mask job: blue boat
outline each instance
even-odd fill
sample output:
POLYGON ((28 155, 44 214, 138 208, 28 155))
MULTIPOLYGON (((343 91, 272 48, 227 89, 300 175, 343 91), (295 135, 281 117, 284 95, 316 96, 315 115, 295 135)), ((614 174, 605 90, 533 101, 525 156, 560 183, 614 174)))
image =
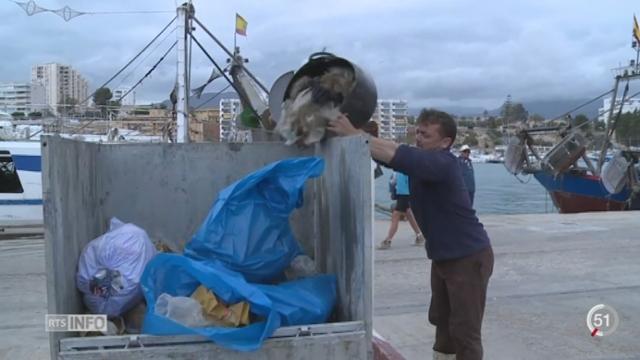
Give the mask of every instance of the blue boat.
MULTIPOLYGON (((505 167, 513 174, 525 173, 532 174, 550 195, 554 204, 560 213, 574 213, 596 211, 640 210, 640 149, 618 144, 614 141, 614 135, 619 136, 616 132, 621 115, 629 99, 637 95, 628 95, 630 81, 640 79, 640 63, 636 60, 626 66, 615 69, 615 82, 612 89, 554 120, 566 120, 563 126, 523 129, 517 132, 517 141, 510 143, 505 156, 505 167), (587 155, 587 148, 592 145, 591 139, 587 139, 585 127, 589 122, 576 124, 571 117, 571 113, 612 93, 611 104, 606 113, 607 123, 604 140, 596 155, 587 155), (557 135, 561 139, 546 155, 537 154, 535 135, 557 135), (621 83, 625 84, 622 96, 618 98, 618 91, 621 83), (615 156, 608 155, 613 149, 615 156)), ((640 47, 635 40, 632 46, 636 53, 636 59, 640 57, 640 47)))
POLYGON ((632 193, 630 187, 625 187, 621 192, 614 194, 610 194, 606 189, 598 176, 581 173, 566 172, 554 177, 550 172, 541 170, 533 173, 535 178, 547 191, 557 209, 562 213, 574 213, 596 211, 616 211, 630 209, 640 209, 640 201, 629 201, 632 193))
POLYGON ((505 166, 509 172, 515 174, 524 173, 531 174, 546 189, 559 213, 574 213, 598 211, 640 210, 640 193, 634 191, 638 186, 639 170, 637 166, 640 152, 627 150, 619 152, 608 161, 605 161, 606 147, 603 151, 596 164, 585 154, 588 141, 584 138, 579 130, 567 131, 567 128, 542 128, 521 130, 518 134, 518 141, 509 145, 505 159, 505 166), (551 132, 560 132, 565 134, 564 138, 544 156, 537 154, 534 148, 535 143, 534 136, 551 132))

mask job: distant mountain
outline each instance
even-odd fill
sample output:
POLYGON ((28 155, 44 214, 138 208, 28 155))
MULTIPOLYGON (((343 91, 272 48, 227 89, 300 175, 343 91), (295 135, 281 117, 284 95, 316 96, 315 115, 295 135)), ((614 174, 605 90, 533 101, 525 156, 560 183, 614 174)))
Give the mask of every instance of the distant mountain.
MULTIPOLYGON (((525 101, 523 104, 526 110, 531 114, 537 113, 548 119, 559 116, 572 109, 589 101, 589 99, 575 99, 572 100, 525 101)), ((207 108, 218 107, 221 99, 238 99, 236 92, 225 92, 212 98, 216 93, 204 93, 199 99, 193 96, 189 98, 191 108, 207 108)), ((435 108, 459 116, 478 116, 483 114, 484 109, 480 107, 450 106, 435 107, 435 108)), ((574 112, 573 115, 584 114, 590 118, 597 117, 599 108, 604 104, 601 99, 574 112)), ((417 116, 422 108, 410 107, 408 111, 410 115, 417 116)), ((500 108, 496 108, 488 111, 489 115, 496 116, 500 114, 500 108)), ((162 101, 169 109, 171 105, 169 100, 162 101)))
MULTIPOLYGON (((591 99, 575 99, 573 100, 559 100, 537 101, 526 101, 522 104, 530 114, 538 113, 548 119, 559 116, 572 109, 589 101, 591 99)), ((444 106, 442 107, 434 107, 440 110, 459 116, 478 116, 483 114, 484 109, 480 107, 450 106, 444 106)), ((572 115, 583 114, 591 118, 597 117, 599 109, 603 103, 601 99, 574 112, 572 115)), ((409 114, 414 116, 418 115, 422 108, 409 108, 409 114)), ((496 116, 500 114, 500 108, 488 110, 489 115, 496 116)))
MULTIPOLYGON (((213 93, 203 93, 198 99, 194 96, 189 96, 189 105, 192 109, 196 108, 203 109, 218 107, 221 99, 237 99, 239 98, 235 92, 225 92, 213 97, 218 93, 216 92, 213 93)), ((170 100, 166 100, 161 103, 167 106, 168 109, 172 107, 170 100)))
MULTIPOLYGON (((474 116, 483 114, 484 109, 480 107, 451 106, 436 106, 433 108, 458 116, 474 116)), ((409 115, 417 116, 423 108, 408 108, 409 115)))
MULTIPOLYGON (((563 100, 541 101, 537 101, 523 102, 523 105, 530 115, 536 113, 543 116, 547 119, 549 119, 560 116, 568 111, 589 101, 591 99, 577 99, 573 100, 563 100)), ((584 114, 590 119, 598 116, 598 110, 603 104, 603 100, 598 100, 593 103, 579 109, 572 113, 573 115, 584 114)), ((500 109, 495 109, 496 114, 500 114, 500 109)))

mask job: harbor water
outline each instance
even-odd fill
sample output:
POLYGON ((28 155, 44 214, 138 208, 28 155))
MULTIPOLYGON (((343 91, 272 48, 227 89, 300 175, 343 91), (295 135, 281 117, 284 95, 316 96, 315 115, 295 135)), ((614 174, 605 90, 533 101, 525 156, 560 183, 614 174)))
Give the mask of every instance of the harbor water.
MULTIPOLYGON (((542 186, 530 175, 516 177, 507 172, 503 164, 479 163, 474 163, 476 186, 475 200, 474 207, 479 215, 494 214, 530 214, 556 212, 551 200, 542 186)), ((392 202, 388 191, 388 181, 392 171, 385 168, 383 176, 375 180, 375 191, 376 203, 388 208, 392 202)), ((382 218, 386 217, 382 212, 376 212, 377 217, 382 218)))

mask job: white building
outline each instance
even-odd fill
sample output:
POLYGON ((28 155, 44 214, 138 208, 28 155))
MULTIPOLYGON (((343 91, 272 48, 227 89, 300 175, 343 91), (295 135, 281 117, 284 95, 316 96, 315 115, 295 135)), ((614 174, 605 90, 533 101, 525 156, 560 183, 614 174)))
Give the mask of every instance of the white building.
POLYGON ((129 87, 120 87, 112 91, 113 96, 111 100, 116 101, 120 100, 121 102, 120 101, 121 106, 135 106, 135 90, 130 93, 125 96, 127 97, 122 98, 122 96, 129 92, 131 88, 129 87))
POLYGON ((29 84, 25 83, 4 83, 0 85, 0 111, 2 111, 10 114, 16 112, 22 112, 26 115, 30 111, 31 99, 31 88, 29 84))
POLYGON ((241 110, 241 103, 239 99, 221 99, 219 103, 219 122, 220 130, 219 132, 221 141, 228 141, 237 133, 236 118, 239 114, 241 110))
MULTIPOLYGON (((608 122, 609 115, 611 106, 611 98, 605 98, 603 102, 603 107, 600 108, 598 114, 599 114, 598 121, 608 122)), ((640 98, 631 98, 626 100, 622 109, 623 113, 633 112, 640 109, 640 98)), ((614 109, 613 116, 616 115, 620 108, 621 99, 616 99, 616 105, 614 109)))
POLYGON ((406 100, 390 99, 383 99, 378 100, 376 109, 371 119, 378 123, 379 127, 379 136, 382 138, 400 140, 406 138, 408 125, 408 104, 406 100))
POLYGON ((57 113, 60 106, 65 106, 69 99, 73 99, 78 103, 84 101, 88 95, 88 84, 84 77, 70 66, 54 63, 35 65, 32 68, 31 83, 41 85, 44 89, 44 105, 52 112, 57 113))
POLYGON ((35 104, 42 103, 44 98, 44 89, 38 85, 33 86, 27 83, 4 83, 0 85, 0 111, 2 111, 10 114, 14 112, 22 112, 26 115, 30 112, 40 110, 35 104))

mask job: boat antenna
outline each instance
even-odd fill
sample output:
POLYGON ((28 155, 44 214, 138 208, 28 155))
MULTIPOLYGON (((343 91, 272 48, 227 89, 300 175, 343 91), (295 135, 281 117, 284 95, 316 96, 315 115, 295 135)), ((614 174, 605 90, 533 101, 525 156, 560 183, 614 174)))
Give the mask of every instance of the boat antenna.
MULTIPOLYGON (((629 78, 627 80, 623 93, 618 111, 615 118, 611 118, 616 105, 616 100, 615 96, 617 91, 614 91, 614 97, 611 104, 610 113, 608 121, 605 139, 603 143, 598 161, 597 167, 599 173, 601 173, 607 151, 613 134, 614 134, 617 124, 619 118, 620 118, 625 102, 630 98, 627 95, 629 88, 629 78)), ((621 76, 616 76, 616 90, 621 76)))

